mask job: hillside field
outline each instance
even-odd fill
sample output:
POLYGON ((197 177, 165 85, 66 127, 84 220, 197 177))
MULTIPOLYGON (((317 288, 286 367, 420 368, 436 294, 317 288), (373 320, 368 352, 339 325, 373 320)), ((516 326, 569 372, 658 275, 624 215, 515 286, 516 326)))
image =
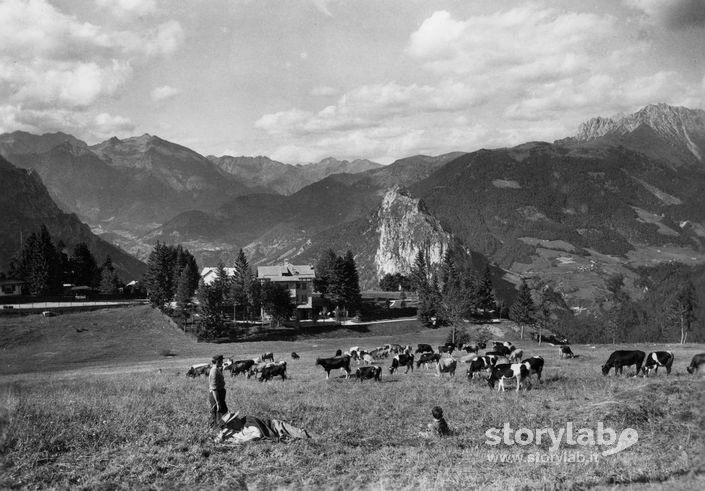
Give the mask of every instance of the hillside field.
POLYGON ((483 377, 468 381, 462 364, 454 378, 421 367, 409 373, 389 374, 390 359, 383 362, 382 382, 346 380, 340 372, 332 372, 330 381, 314 360, 352 346, 371 348, 390 342, 443 344, 449 329, 425 330, 413 322, 357 328, 287 341, 209 345, 196 342, 148 306, 49 317, 0 317, 0 489, 262 489, 285 488, 308 489, 604 489, 622 485, 645 489, 705 489, 705 376, 691 376, 684 371, 693 355, 705 351, 705 345, 631 345, 646 352, 663 349, 673 350, 676 360, 670 377, 661 372, 649 378, 613 375, 603 377, 599 369, 612 351, 627 346, 571 346, 578 359, 559 359, 557 347, 518 341, 509 326, 492 326, 499 339, 502 333, 524 350, 525 356, 540 355, 546 359, 542 384, 533 379, 529 390, 516 393, 512 382, 505 393, 490 390, 483 377), (185 377, 185 368, 219 353, 238 359, 251 358, 267 350, 287 361, 290 379, 265 383, 226 375, 227 405, 241 413, 281 419, 309 430, 315 438, 304 441, 251 443, 239 448, 215 443, 207 425, 207 379, 185 377), (544 431, 612 429, 617 436, 632 428, 639 435, 636 443, 618 453, 602 455, 616 446, 610 442, 569 443, 566 438, 553 448, 550 440, 492 445, 488 433, 508 427, 517 440, 544 431), (442 440, 421 437, 436 404, 442 407, 454 434, 442 440), (293 350, 302 358, 291 360, 293 350))

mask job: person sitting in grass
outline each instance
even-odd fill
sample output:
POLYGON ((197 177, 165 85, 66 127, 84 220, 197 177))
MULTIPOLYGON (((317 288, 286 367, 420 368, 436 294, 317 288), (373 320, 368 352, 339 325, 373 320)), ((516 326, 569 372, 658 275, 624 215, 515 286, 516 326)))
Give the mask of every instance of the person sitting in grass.
POLYGON ((433 407, 431 412, 434 419, 431 423, 428 424, 428 431, 421 433, 421 436, 428 438, 429 437, 438 437, 442 438, 452 435, 451 431, 443 415, 443 411, 440 406, 433 407))
POLYGON ((248 415, 240 417, 238 411, 228 418, 224 423, 224 427, 215 438, 216 443, 237 444, 242 444, 253 440, 268 439, 279 441, 285 441, 291 439, 306 439, 311 437, 308 431, 299 428, 282 421, 274 419, 267 420, 248 415))

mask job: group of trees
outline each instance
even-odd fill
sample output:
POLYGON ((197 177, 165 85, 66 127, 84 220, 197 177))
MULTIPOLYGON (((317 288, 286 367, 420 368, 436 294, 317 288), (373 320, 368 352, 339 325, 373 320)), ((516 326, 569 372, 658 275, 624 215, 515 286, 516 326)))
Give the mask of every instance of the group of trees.
POLYGON ((197 264, 194 256, 180 245, 174 246, 163 244, 158 241, 149 255, 147 262, 147 270, 143 278, 143 285, 146 290, 148 298, 153 306, 163 308, 169 305, 172 301, 176 301, 177 307, 183 309, 189 306, 199 283, 200 276, 197 264))
POLYGON ((328 309, 338 312, 342 310, 347 311, 350 316, 359 313, 361 306, 361 296, 359 284, 359 277, 353 253, 349 250, 341 257, 334 250, 328 249, 323 254, 315 266, 315 273, 314 288, 320 295, 321 300, 328 309))
POLYGON ((39 231, 31 234, 27 237, 18 256, 12 260, 8 276, 25 281, 28 293, 34 296, 44 296, 59 295, 63 293, 63 285, 85 286, 95 289, 104 294, 115 294, 123 284, 113 266, 110 256, 107 256, 101 266, 98 265, 87 244, 78 242, 70 253, 61 241, 55 244, 46 226, 42 225, 39 231))
POLYGON ((486 317, 497 309, 489 265, 480 277, 457 252, 450 250, 446 252, 443 262, 438 271, 431 271, 423 250, 418 251, 410 277, 411 288, 417 292, 419 304, 417 314, 420 321, 427 327, 437 327, 450 324, 454 327, 465 319, 472 317, 486 317))

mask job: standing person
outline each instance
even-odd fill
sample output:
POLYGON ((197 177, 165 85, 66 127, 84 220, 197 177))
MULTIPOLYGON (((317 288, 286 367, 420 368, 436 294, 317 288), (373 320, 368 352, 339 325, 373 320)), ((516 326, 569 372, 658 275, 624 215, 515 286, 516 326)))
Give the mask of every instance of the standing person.
POLYGON ((212 366, 209 373, 209 395, 210 417, 210 428, 219 428, 222 423, 222 418, 227 415, 228 411, 227 405, 225 399, 226 394, 225 381, 222 371, 223 363, 223 355, 215 355, 212 360, 212 366))

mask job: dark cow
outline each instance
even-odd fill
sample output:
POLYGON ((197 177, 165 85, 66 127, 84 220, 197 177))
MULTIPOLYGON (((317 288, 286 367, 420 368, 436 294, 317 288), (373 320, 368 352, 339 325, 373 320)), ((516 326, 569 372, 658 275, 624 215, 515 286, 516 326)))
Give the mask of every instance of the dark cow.
POLYGON ((701 353, 693 356, 690 365, 686 369, 689 374, 695 374, 699 372, 701 368, 705 366, 705 353, 701 353))
POLYGON ((265 361, 269 361, 273 362, 274 360, 274 354, 271 352, 265 352, 267 353, 263 353, 260 357, 260 361, 264 362, 265 361))
POLYGON ((261 371, 261 374, 259 380, 261 382, 265 382, 270 380, 276 376, 281 376, 282 380, 287 380, 286 372, 287 366, 286 361, 279 361, 279 362, 267 364, 261 371))
POLYGON ((292 352, 291 354, 291 358, 294 359, 300 359, 300 357, 296 352, 292 352))
POLYGON ((614 367, 616 376, 623 373, 623 367, 634 365, 636 366, 636 376, 641 371, 643 362, 645 357, 645 352, 638 350, 617 350, 612 353, 605 364, 602 367, 602 374, 605 375, 609 374, 610 369, 614 367))
POLYGON ((417 348, 414 353, 423 353, 428 352, 433 353, 434 351, 431 345, 427 344, 417 344, 417 348))
POLYGON ((468 353, 479 353, 479 350, 487 348, 486 347, 486 343, 482 342, 479 342, 475 344, 461 344, 461 345, 459 349, 464 351, 468 353))
POLYGON ((441 355, 438 353, 429 353, 425 352, 420 355, 416 363, 417 368, 419 368, 421 364, 425 364, 427 370, 430 363, 436 363, 440 359, 441 355))
POLYGON ((351 358, 348 354, 343 356, 328 358, 317 358, 316 362, 316 366, 321 365, 326 372, 326 379, 329 379, 330 371, 334 369, 343 369, 346 373, 346 379, 350 377, 350 362, 351 358))
POLYGON ((388 368, 391 375, 401 366, 405 366, 406 368, 405 374, 409 372, 409 370, 413 371, 414 354, 406 354, 402 353, 394 356, 392 360, 392 365, 388 368))
POLYGON ((489 370, 496 365, 498 357, 494 356, 489 356, 485 355, 485 356, 476 357, 471 361, 466 373, 469 378, 473 378, 475 373, 484 370, 489 370))
POLYGON ((670 375, 671 370, 674 360, 674 356, 672 352, 668 351, 659 351, 655 352, 651 352, 646 358, 643 369, 644 375, 648 377, 652 369, 657 376, 657 371, 659 367, 665 367, 667 375, 670 375))
POLYGON ((441 353, 445 353, 452 354, 452 353, 455 349, 455 345, 451 343, 447 343, 443 345, 438 347, 438 352, 441 353))
POLYGON ((524 380, 530 375, 525 363, 516 363, 514 364, 499 364, 492 368, 490 376, 488 379, 488 384, 491 389, 495 387, 495 382, 499 381, 497 391, 504 391, 504 380, 514 378, 517 380, 517 386, 516 391, 519 391, 524 380))
POLYGON ((559 349, 560 357, 561 359, 566 358, 571 358, 569 359, 575 358, 575 354, 574 354, 569 346, 560 346, 559 349))
POLYGON ((493 342, 493 351, 497 353, 501 356, 508 356, 514 348, 511 342, 493 342))
POLYGON ((373 379, 377 381, 381 381, 381 377, 382 369, 380 366, 364 366, 357 369, 354 376, 362 382, 366 379, 373 379))
POLYGON ((231 377, 237 376, 239 374, 248 374, 249 370, 255 365, 255 360, 251 359, 244 360, 238 360, 233 362, 231 372, 231 377))
POLYGON ((539 383, 543 383, 542 382, 541 378, 544 365, 544 359, 539 356, 534 356, 525 360, 521 364, 527 369, 528 377, 535 374, 539 383))
POLYGON ((207 363, 192 365, 186 373, 186 376, 192 378, 199 377, 202 375, 208 375, 209 371, 210 371, 211 365, 207 363))
POLYGON ((450 376, 454 376, 457 366, 457 360, 451 357, 441 357, 436 364, 436 376, 440 377, 442 373, 449 373, 450 376))

